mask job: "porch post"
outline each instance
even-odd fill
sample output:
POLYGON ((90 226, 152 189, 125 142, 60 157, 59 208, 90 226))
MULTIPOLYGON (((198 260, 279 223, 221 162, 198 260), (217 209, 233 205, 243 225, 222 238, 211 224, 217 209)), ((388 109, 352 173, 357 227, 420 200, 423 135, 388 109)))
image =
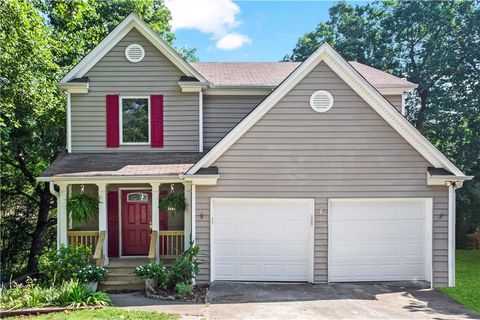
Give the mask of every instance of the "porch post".
POLYGON ((108 224, 107 207, 107 198, 106 200, 107 184, 105 183, 97 183, 98 190, 99 204, 99 231, 105 231, 105 237, 103 245, 103 254, 104 258, 103 260, 105 265, 109 264, 108 263, 108 233, 107 228, 108 224))
POLYGON ((59 194, 57 206, 57 248, 60 248, 60 245, 65 244, 63 245, 68 245, 67 226, 67 188, 68 184, 58 184, 59 188, 59 194))
POLYGON ((184 249, 187 250, 190 246, 191 233, 192 227, 191 221, 192 213, 192 184, 185 181, 184 186, 184 192, 187 206, 184 215, 184 249))
MULTIPOLYGON (((160 183, 158 182, 151 182, 150 185, 151 185, 152 199, 152 231, 159 231, 160 227, 159 210, 159 189, 160 183)), ((156 242, 155 248, 156 248, 155 254, 155 258, 156 262, 160 262, 159 245, 159 237, 157 237, 156 242)))

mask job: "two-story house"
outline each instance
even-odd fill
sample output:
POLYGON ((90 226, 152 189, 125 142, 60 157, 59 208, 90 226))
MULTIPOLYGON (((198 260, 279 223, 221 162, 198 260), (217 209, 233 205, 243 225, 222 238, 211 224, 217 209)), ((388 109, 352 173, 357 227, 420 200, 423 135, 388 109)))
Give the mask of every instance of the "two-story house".
POLYGON ((173 258, 189 246, 190 239, 200 247, 202 264, 197 283, 206 283, 217 280, 335 282, 409 280, 425 280, 436 286, 454 285, 454 252, 455 190, 471 177, 466 176, 413 127, 404 116, 404 95, 416 88, 415 84, 362 64, 346 61, 326 43, 304 62, 241 63, 187 62, 135 15, 131 14, 59 82, 59 88, 67 94, 67 152, 56 160, 38 179, 51 183, 51 191, 58 197, 58 244, 83 243, 92 246, 97 262, 108 267, 134 266, 147 259, 164 260, 173 258), (78 226, 68 217, 66 203, 68 196, 81 189, 100 198, 98 217, 78 226), (185 192, 188 208, 182 216, 159 211, 159 199, 172 189, 185 192))

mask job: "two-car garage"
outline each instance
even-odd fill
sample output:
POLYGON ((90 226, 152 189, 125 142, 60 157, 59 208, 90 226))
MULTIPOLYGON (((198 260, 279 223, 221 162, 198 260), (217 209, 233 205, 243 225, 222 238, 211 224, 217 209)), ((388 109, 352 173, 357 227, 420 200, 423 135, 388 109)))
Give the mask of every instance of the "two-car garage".
POLYGON ((315 204, 313 199, 237 199, 212 198, 211 203, 211 280, 250 281, 297 281, 314 282, 315 258, 315 250, 322 251, 322 242, 314 239, 323 239, 326 235, 316 234, 323 231, 328 233, 328 282, 357 281, 431 280, 431 211, 431 199, 382 199, 329 199, 328 228, 315 228, 314 223, 315 204))

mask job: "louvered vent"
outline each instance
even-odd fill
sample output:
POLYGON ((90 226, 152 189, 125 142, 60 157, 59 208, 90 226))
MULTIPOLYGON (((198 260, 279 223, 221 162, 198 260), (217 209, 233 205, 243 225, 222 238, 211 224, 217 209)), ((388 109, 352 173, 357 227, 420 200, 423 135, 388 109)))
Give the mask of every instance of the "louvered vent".
POLYGON ((313 110, 317 112, 325 112, 329 111, 332 107, 334 101, 332 95, 327 91, 323 90, 319 90, 319 91, 314 92, 310 98, 310 105, 313 110))
POLYGON ((128 61, 135 63, 139 62, 143 59, 145 54, 144 50, 142 46, 138 44, 132 44, 127 47, 125 51, 125 55, 128 61))

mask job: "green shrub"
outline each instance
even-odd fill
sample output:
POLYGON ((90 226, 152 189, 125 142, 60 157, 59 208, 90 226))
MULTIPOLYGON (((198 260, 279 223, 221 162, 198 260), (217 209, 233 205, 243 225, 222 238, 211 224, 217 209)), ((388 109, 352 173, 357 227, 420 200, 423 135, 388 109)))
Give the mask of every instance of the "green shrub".
POLYGON ((141 266, 137 267, 135 271, 136 276, 142 279, 156 279, 163 275, 166 271, 166 269, 162 262, 158 262, 160 263, 151 263, 141 266))
POLYGON ((191 287, 188 283, 182 282, 175 284, 175 291, 178 297, 181 298, 185 297, 185 296, 191 292, 191 287))
POLYGON ((0 307, 5 309, 12 310, 28 308, 35 308, 51 306, 66 307, 93 306, 103 306, 110 305, 111 301, 107 294, 103 292, 92 292, 86 289, 76 280, 72 280, 64 283, 58 287, 51 286, 47 287, 43 287, 31 280, 28 280, 26 285, 15 284, 11 289, 2 289, 0 296, 0 307))
POLYGON ((199 247, 195 245, 191 245, 191 247, 182 254, 182 256, 176 259, 173 264, 170 271, 170 275, 169 279, 170 283, 169 287, 174 288, 178 283, 182 283, 191 284, 193 278, 195 278, 199 271, 197 257, 199 251, 199 247))
POLYGON ((45 276, 48 283, 56 285, 72 279, 78 279, 80 270, 88 266, 89 262, 88 257, 91 253, 90 248, 81 245, 75 246, 66 246, 62 245, 58 251, 53 248, 45 252, 39 259, 39 268, 41 273, 45 276))
POLYGON ((107 275, 108 271, 104 268, 91 265, 89 265, 84 268, 80 269, 78 273, 78 278, 80 282, 84 283, 95 282, 99 282, 107 279, 107 275))

